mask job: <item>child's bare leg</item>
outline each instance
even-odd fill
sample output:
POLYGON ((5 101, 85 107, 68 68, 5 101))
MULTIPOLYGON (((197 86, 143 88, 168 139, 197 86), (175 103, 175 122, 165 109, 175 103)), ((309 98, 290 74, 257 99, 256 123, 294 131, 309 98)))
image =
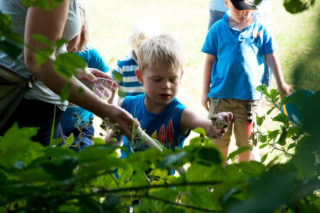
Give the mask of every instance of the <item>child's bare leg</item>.
POLYGON ((224 157, 225 162, 226 161, 228 154, 228 146, 224 146, 226 147, 219 147, 219 148, 222 153, 224 157))
POLYGON ((246 161, 250 161, 251 159, 251 150, 249 150, 240 154, 239 155, 239 162, 246 161))

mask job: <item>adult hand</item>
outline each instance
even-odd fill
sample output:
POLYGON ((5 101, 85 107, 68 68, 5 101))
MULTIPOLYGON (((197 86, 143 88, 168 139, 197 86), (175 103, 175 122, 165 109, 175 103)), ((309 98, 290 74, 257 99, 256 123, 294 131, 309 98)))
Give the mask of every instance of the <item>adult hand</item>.
POLYGON ((131 139, 132 135, 132 130, 134 124, 135 128, 138 128, 140 125, 138 121, 132 117, 132 115, 123 109, 117 106, 113 105, 109 105, 107 112, 105 117, 108 117, 111 123, 118 124, 119 124, 119 129, 121 134, 123 134, 129 139, 131 139))
POLYGON ((84 69, 79 69, 78 71, 77 78, 81 81, 87 83, 92 86, 97 80, 97 78, 103 78, 112 79, 109 75, 97 69, 91 68, 86 68, 83 70, 84 69))

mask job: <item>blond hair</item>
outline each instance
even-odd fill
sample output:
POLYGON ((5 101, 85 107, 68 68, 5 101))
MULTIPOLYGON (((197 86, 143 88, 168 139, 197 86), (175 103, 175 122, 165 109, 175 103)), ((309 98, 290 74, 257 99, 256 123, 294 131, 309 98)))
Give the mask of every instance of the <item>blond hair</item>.
POLYGON ((133 49, 137 50, 140 46, 143 40, 144 40, 153 36, 156 36, 160 34, 160 29, 158 25, 155 21, 148 19, 150 20, 142 20, 137 22, 133 28, 132 31, 130 38, 130 43, 133 49))
POLYGON ((165 66, 172 72, 179 72, 183 70, 183 56, 181 48, 177 40, 171 35, 167 33, 163 33, 158 36, 155 36, 145 40, 141 45, 138 51, 138 62, 139 70, 142 72, 151 65, 153 64, 165 66))
POLYGON ((85 4, 83 0, 78 0, 78 4, 80 12, 80 18, 82 25, 80 35, 80 41, 78 46, 78 50, 80 51, 83 50, 83 49, 87 43, 89 39, 89 33, 88 24, 86 18, 86 9, 85 4))

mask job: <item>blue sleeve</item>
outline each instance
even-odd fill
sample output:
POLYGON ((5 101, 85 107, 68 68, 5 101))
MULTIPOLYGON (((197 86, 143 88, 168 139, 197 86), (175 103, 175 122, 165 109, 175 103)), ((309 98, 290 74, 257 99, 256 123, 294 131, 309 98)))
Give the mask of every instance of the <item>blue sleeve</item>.
POLYGON ((266 28, 264 28, 263 33, 263 37, 264 35, 263 39, 264 43, 263 44, 263 54, 265 55, 273 53, 277 51, 278 49, 278 48, 277 44, 275 40, 268 29, 266 28))
POLYGON ((217 24, 214 25, 214 26, 210 28, 209 32, 208 32, 204 43, 201 50, 203 52, 212 55, 217 55, 217 40, 218 42, 217 35, 217 24))
POLYGON ((101 70, 101 71, 106 73, 109 69, 109 68, 102 57, 99 53, 96 48, 90 47, 89 49, 84 51, 85 52, 78 52, 77 54, 81 57, 85 59, 87 63, 89 68, 93 68, 101 70))

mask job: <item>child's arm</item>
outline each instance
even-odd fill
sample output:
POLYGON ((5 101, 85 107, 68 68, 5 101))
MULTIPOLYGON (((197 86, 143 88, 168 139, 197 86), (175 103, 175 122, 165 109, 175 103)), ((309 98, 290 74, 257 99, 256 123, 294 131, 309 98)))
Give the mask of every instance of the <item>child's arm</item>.
POLYGON ((188 109, 185 109, 182 114, 181 119, 181 132, 186 133, 190 130, 194 129, 198 127, 202 127, 206 132, 207 136, 211 138, 216 138, 220 137, 227 131, 227 127, 231 121, 233 116, 231 112, 222 112, 217 114, 216 116, 216 120, 217 121, 213 122, 211 120, 200 117, 197 115, 192 111, 188 109), (216 125, 220 123, 223 124, 228 124, 226 125, 221 125, 223 126, 216 125))
POLYGON ((208 54, 207 53, 204 68, 203 83, 203 87, 202 98, 201 103, 208 112, 209 108, 208 103, 208 99, 207 95, 209 92, 210 83, 211 77, 211 72, 213 64, 216 58, 216 56, 208 54))
POLYGON ((287 84, 285 83, 281 69, 280 63, 276 53, 273 53, 265 55, 265 60, 269 68, 271 69, 274 76, 276 80, 278 91, 279 91, 281 96, 286 96, 290 94, 291 91, 292 93, 292 88, 287 84))

